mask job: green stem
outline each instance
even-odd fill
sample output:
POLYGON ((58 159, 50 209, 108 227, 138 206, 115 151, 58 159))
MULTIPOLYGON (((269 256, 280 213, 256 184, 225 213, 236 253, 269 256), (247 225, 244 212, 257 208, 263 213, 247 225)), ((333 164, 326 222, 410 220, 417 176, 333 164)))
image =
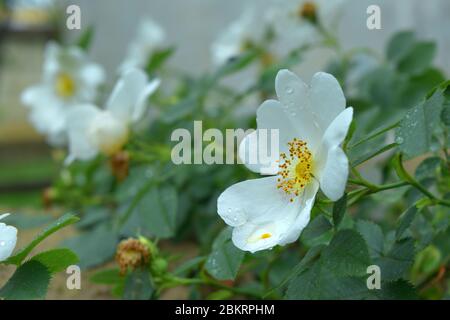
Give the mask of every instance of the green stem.
POLYGON ((397 127, 399 123, 400 122, 397 122, 393 124, 388 126, 388 127, 381 129, 375 132, 355 143, 349 146, 350 149, 358 146, 366 142, 379 136, 388 131, 397 127))

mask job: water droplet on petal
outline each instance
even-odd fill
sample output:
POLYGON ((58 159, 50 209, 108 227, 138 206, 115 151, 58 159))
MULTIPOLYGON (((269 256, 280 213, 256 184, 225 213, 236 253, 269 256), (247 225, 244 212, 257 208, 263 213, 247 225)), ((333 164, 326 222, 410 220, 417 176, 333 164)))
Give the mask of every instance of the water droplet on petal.
POLYGON ((405 140, 401 137, 396 137, 395 142, 398 144, 402 144, 404 141, 405 140))
POLYGON ((1 245, 2 247, 6 245, 6 242, 5 241, 1 241, 0 243, 0 247, 1 245))

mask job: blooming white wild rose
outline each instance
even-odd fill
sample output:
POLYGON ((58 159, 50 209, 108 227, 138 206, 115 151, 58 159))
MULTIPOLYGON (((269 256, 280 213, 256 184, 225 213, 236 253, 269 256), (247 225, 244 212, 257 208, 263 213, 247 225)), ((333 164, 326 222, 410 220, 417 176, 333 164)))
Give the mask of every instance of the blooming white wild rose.
POLYGON ((166 36, 164 30, 159 25, 149 18, 142 19, 138 26, 137 32, 134 38, 129 45, 125 59, 119 68, 120 73, 123 73, 132 68, 145 68, 149 58, 155 51, 161 48, 164 43, 166 36))
POLYGON ((76 159, 83 160, 88 160, 94 157, 100 152, 108 156, 120 151, 129 138, 130 125, 141 119, 145 112, 148 97, 158 88, 160 81, 156 80, 149 82, 146 74, 142 70, 135 69, 127 71, 117 83, 106 104, 106 109, 101 109, 94 105, 90 104, 79 105, 68 113, 69 155, 67 159, 67 164, 76 159))
POLYGON ((277 75, 275 85, 278 100, 266 100, 257 111, 257 130, 244 138, 240 145, 239 156, 249 169, 260 173, 267 164, 251 164, 248 159, 256 159, 254 153, 259 151, 253 146, 248 147, 250 141, 255 141, 258 136, 258 129, 278 129, 280 156, 272 165, 277 168, 273 176, 244 181, 231 186, 222 193, 218 200, 218 213, 225 222, 233 228, 232 239, 235 245, 242 250, 253 252, 296 241, 309 221, 316 194, 320 188, 327 197, 334 201, 343 195, 348 175, 348 160, 340 145, 344 140, 353 117, 353 108, 345 108, 346 102, 343 92, 338 82, 332 75, 321 72, 314 74, 310 87, 289 70, 280 70, 277 75))
POLYGON ((75 104, 82 102, 91 102, 96 98, 98 86, 104 81, 105 77, 104 71, 99 65, 92 63, 81 49, 76 47, 72 47, 64 48, 51 41, 46 47, 42 79, 40 83, 25 90, 22 95, 22 101, 30 110, 30 119, 32 123, 39 132, 46 135, 50 143, 56 145, 60 145, 66 143, 66 113, 71 110, 75 104))
MULTIPOLYGON (((5 260, 9 258, 13 251, 16 245, 17 239, 17 230, 15 227, 6 225, 5 223, 0 223, 0 262, 5 260)), ((10 214, 2 214, 4 215, 0 215, 0 220, 1 220, 9 215, 10 214)))

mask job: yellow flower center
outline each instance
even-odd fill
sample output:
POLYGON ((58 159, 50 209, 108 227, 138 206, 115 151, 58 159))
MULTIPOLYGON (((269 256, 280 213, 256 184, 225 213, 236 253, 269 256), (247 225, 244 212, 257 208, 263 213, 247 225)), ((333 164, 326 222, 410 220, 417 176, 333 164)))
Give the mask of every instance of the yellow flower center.
POLYGON ((279 173, 280 177, 278 180, 277 188, 282 190, 288 195, 292 196, 290 200, 292 203, 293 199, 293 196, 298 196, 313 177, 313 160, 312 155, 307 146, 307 143, 299 139, 295 138, 288 143, 289 149, 289 154, 283 153, 280 154, 280 158, 279 173))
POLYGON ((312 22, 316 22, 317 18, 317 7, 315 3, 310 1, 307 1, 299 8, 298 13, 300 17, 308 20, 312 22))
POLYGON ((74 95, 75 91, 75 83, 72 77, 69 75, 65 73, 60 73, 57 77, 55 86, 57 94, 62 97, 64 98, 68 98, 74 95))
POLYGON ((272 235, 269 233, 265 233, 261 235, 260 238, 262 239, 266 239, 271 237, 272 235))

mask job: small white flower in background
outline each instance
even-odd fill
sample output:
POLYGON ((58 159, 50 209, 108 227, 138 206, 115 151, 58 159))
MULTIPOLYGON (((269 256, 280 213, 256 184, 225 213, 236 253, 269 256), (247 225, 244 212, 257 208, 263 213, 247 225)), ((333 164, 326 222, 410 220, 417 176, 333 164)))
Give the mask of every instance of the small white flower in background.
POLYGON ((237 20, 231 23, 211 46, 211 51, 213 63, 217 66, 223 65, 231 59, 237 56, 247 49, 247 47, 260 41, 262 37, 265 28, 264 23, 257 15, 254 8, 247 8, 237 20))
POLYGON ((346 0, 277 0, 273 4, 269 9, 270 22, 273 26, 281 44, 288 46, 291 50, 306 45, 310 45, 318 42, 323 39, 323 34, 321 34, 320 28, 329 32, 335 32, 337 25, 338 19, 341 15, 342 9, 346 0))
MULTIPOLYGON (((16 245, 17 239, 17 230, 15 227, 9 226, 4 223, 0 223, 0 262, 4 261, 10 257, 16 245)), ((0 215, 0 220, 10 215, 8 214, 0 215)))
POLYGON ((262 165, 248 164, 250 159, 259 159, 252 153, 259 152, 257 148, 247 145, 258 138, 258 129, 279 129, 279 146, 281 154, 277 162, 271 165, 277 168, 273 176, 244 181, 231 186, 222 193, 218 200, 218 213, 227 224, 234 227, 232 237, 234 244, 240 249, 253 252, 287 244, 296 241, 309 221, 316 194, 320 188, 327 197, 334 201, 343 196, 348 176, 348 160, 340 145, 344 140, 353 117, 353 108, 345 108, 346 102, 343 92, 338 82, 332 75, 321 72, 314 74, 310 87, 289 70, 282 70, 277 74, 275 85, 278 100, 266 100, 257 111, 257 130, 244 138, 240 145, 239 156, 251 171, 260 173, 267 164, 262 165))
POLYGON ((66 141, 66 113, 76 104, 82 102, 91 102, 96 98, 98 87, 104 81, 105 77, 104 71, 98 64, 92 63, 81 49, 76 47, 72 47, 64 48, 51 41, 47 46, 45 52, 45 60, 43 66, 43 73, 41 83, 26 89, 22 95, 22 101, 30 110, 30 119, 32 123, 39 132, 48 136, 49 143, 56 145, 63 145, 66 141))
POLYGON ((164 31, 156 22, 146 17, 145 19, 141 20, 138 26, 137 32, 134 38, 129 45, 125 59, 119 68, 119 72, 123 73, 132 68, 145 68, 149 58, 156 50, 161 49, 164 44, 166 36, 164 31))
POLYGON ((128 140, 131 124, 136 122, 142 118, 145 113, 148 98, 158 87, 160 82, 158 79, 149 82, 146 74, 142 70, 135 69, 127 71, 117 83, 106 104, 106 109, 101 109, 94 105, 90 104, 85 104, 79 105, 72 109, 68 114, 69 155, 67 159, 67 164, 76 159, 83 160, 87 160, 91 159, 100 153, 110 156, 119 151, 125 144, 128 140))

